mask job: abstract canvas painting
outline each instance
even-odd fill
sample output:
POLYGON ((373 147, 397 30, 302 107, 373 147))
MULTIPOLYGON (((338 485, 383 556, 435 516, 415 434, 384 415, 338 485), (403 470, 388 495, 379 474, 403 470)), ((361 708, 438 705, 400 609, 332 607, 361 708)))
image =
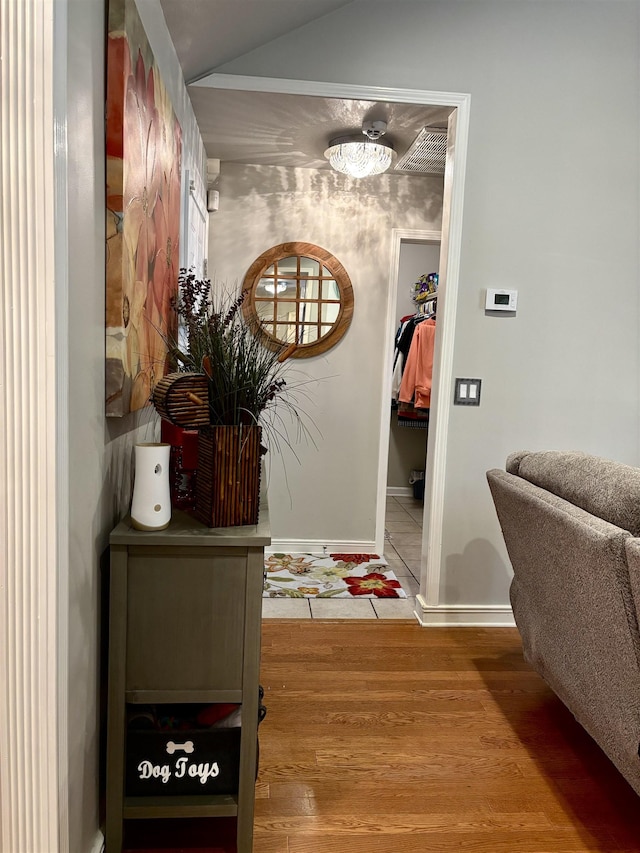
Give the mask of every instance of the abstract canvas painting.
POLYGON ((182 133, 133 0, 110 0, 107 60, 106 160, 107 188, 106 283, 106 415, 120 417, 147 405, 154 385, 166 372, 167 336, 174 333, 171 300, 177 289, 179 254, 182 133))

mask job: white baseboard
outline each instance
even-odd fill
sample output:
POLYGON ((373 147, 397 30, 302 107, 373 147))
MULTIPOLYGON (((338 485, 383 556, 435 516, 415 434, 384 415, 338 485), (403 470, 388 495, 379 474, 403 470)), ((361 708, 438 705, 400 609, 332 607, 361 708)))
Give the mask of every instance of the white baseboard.
POLYGON ((93 843, 89 852, 90 853, 104 853, 105 845, 105 840, 102 831, 98 830, 93 843))
POLYGON ((404 496, 413 497, 413 488, 410 486, 387 486, 386 493, 387 497, 395 497, 404 496))
POLYGON ((416 607, 415 614, 420 625, 424 627, 444 627, 448 626, 473 627, 515 627, 515 622, 510 605, 446 605, 430 606, 426 604, 422 596, 418 595, 416 599, 416 607))
POLYGON ((294 553, 307 553, 317 555, 328 555, 332 553, 345 553, 352 554, 356 553, 369 554, 377 553, 374 540, 360 541, 301 540, 284 540, 274 539, 269 547, 265 548, 266 554, 281 553, 289 554, 294 553))

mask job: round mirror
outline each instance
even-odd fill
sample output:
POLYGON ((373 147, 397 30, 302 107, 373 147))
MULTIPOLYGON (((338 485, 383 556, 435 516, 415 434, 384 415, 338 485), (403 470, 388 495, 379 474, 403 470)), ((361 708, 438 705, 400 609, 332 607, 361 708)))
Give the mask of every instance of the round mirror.
POLYGON ((341 263, 327 251, 310 243, 293 242, 280 244, 264 252, 250 267, 243 282, 243 290, 248 291, 243 306, 244 315, 250 323, 258 323, 265 334, 267 346, 271 342, 274 348, 294 343, 298 346, 291 357, 303 358, 323 353, 335 345, 347 331, 353 315, 353 290, 349 277, 341 263))

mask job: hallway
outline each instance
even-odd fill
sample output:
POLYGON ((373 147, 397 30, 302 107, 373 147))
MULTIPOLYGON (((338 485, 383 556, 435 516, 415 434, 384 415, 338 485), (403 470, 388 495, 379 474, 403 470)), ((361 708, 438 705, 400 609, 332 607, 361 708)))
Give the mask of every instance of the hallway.
POLYGON ((401 584, 407 599, 320 599, 264 598, 263 603, 263 620, 276 618, 299 619, 414 619, 415 597, 419 590, 420 564, 422 532, 423 503, 410 496, 387 497, 385 519, 385 538, 384 557, 401 584))

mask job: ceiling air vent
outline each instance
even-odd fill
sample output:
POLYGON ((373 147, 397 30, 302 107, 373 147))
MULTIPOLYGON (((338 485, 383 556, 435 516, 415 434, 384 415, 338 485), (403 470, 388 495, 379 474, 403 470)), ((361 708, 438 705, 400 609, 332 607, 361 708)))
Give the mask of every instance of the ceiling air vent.
POLYGON ((433 174, 444 174, 446 157, 447 141, 447 128, 424 127, 420 132, 405 154, 398 160, 395 166, 396 171, 433 174))

